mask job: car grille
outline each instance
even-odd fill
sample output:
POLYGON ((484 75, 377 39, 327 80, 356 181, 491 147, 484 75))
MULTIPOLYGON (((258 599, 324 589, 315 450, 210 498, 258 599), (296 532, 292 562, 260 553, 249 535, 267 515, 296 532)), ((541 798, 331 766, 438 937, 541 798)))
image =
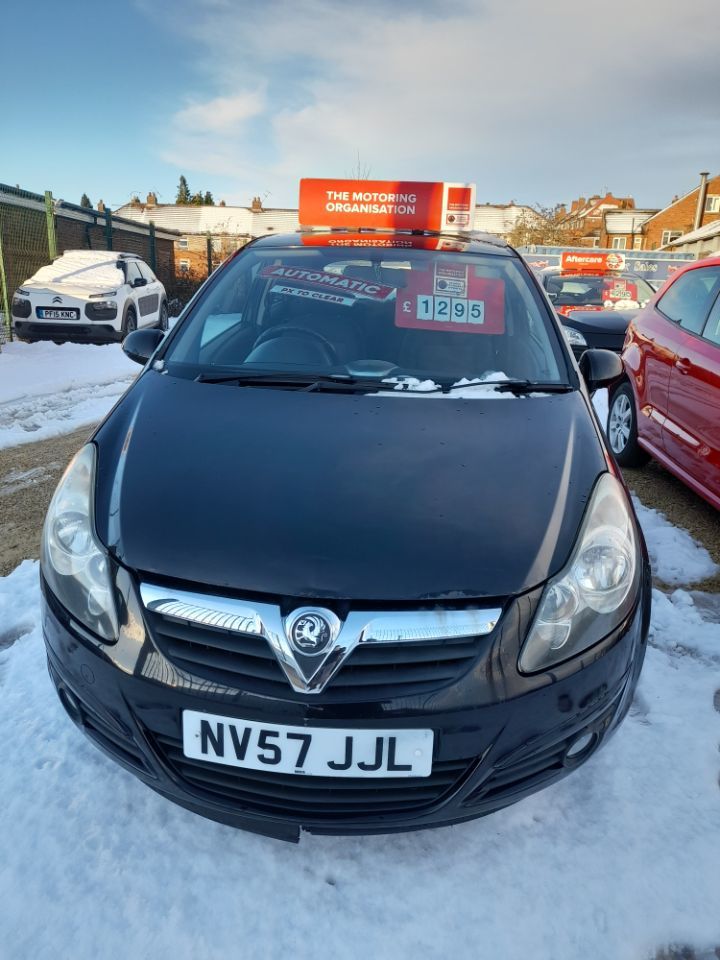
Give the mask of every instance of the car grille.
MULTIPOLYGON (((467 637, 440 640, 359 645, 321 695, 325 702, 345 701, 354 693, 364 700, 423 693, 453 682, 471 668, 488 637, 467 637)), ((305 696, 292 690, 270 646, 263 637, 177 621, 170 617, 145 611, 153 639, 160 652, 179 669, 200 678, 253 693, 290 699, 301 699, 305 696)))
POLYGON ((156 748, 164 760, 187 786, 223 803, 254 812, 295 818, 316 817, 341 819, 348 817, 399 813, 434 805, 450 794, 473 762, 469 760, 435 761, 430 777, 381 780, 373 778, 332 778, 271 773, 227 766, 185 757, 180 742, 170 736, 154 734, 152 738, 156 748))

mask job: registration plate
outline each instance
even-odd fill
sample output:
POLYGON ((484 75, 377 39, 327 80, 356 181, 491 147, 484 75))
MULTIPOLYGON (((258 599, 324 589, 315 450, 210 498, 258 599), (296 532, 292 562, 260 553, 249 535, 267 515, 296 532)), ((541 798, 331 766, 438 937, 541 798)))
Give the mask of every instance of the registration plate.
POLYGON ((345 729, 290 726, 256 722, 186 710, 183 714, 183 752, 186 757, 230 766, 288 774, 329 777, 378 778, 428 777, 431 773, 434 734, 431 729, 345 729))
POLYGON ((37 308, 37 315, 39 319, 52 320, 76 320, 79 316, 79 310, 76 308, 59 309, 55 308, 37 308))

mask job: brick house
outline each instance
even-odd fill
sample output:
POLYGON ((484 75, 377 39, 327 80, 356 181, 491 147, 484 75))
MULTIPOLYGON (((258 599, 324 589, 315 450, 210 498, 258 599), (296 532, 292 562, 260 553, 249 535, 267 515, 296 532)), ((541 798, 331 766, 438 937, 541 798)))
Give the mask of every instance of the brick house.
POLYGON ((149 193, 145 203, 135 199, 117 210, 118 215, 145 224, 154 223, 157 228, 178 231, 179 235, 175 242, 175 267, 178 275, 187 274, 199 279, 207 277, 210 263, 213 269, 231 254, 254 238, 274 233, 289 233, 299 229, 297 209, 276 208, 264 209, 259 197, 254 197, 251 206, 197 205, 158 204, 155 194, 149 193))
POLYGON ((573 244, 578 246, 597 247, 602 246, 604 223, 604 217, 607 212, 619 210, 635 210, 635 200, 631 197, 615 197, 611 192, 607 192, 604 196, 594 195, 588 199, 580 197, 572 202, 568 211, 561 219, 561 223, 573 237, 573 244))
POLYGON ((700 183, 692 190, 681 197, 677 197, 667 206, 646 221, 643 226, 644 250, 655 250, 666 246, 685 234, 694 231, 720 219, 720 174, 710 177, 708 173, 702 173, 700 183))
POLYGON ((611 209, 604 211, 598 244, 601 248, 621 250, 642 250, 644 241, 643 232, 643 225, 659 212, 657 209, 639 209, 634 207, 629 209, 611 209))

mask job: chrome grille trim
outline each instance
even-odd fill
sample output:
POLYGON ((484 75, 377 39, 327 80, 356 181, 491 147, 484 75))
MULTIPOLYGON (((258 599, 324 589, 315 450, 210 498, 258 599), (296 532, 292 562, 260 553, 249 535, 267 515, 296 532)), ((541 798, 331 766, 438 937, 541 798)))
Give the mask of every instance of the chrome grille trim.
POLYGON ((236 633, 263 637, 272 649, 290 685, 297 693, 320 694, 359 644, 412 643, 484 636, 492 632, 499 621, 502 612, 500 608, 437 609, 408 611, 351 611, 341 626, 334 642, 323 656, 315 659, 310 663, 298 658, 290 644, 286 629, 286 621, 277 605, 244 601, 143 583, 139 586, 142 602, 148 611, 192 624, 214 627, 236 633))

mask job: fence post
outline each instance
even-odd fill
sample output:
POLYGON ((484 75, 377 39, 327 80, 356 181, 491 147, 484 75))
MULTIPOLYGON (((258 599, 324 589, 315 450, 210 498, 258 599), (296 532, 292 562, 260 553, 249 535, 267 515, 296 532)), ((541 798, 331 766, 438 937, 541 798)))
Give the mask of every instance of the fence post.
POLYGON ((155 225, 153 221, 150 221, 149 226, 149 248, 150 266, 154 274, 157 273, 157 255, 156 248, 155 225))
POLYGON ((212 238, 210 233, 208 232, 206 239, 207 270, 208 276, 209 277, 213 271, 212 262, 212 238))
POLYGON ((113 237, 112 214, 111 209, 106 208, 104 212, 105 218, 105 234, 107 250, 112 251, 113 249, 113 237))
POLYGON ((47 226, 48 244, 49 257, 53 261, 57 256, 57 243, 55 222, 54 205, 53 199, 51 191, 45 191, 45 202, 47 226))
POLYGON ((6 339, 11 341, 13 337, 12 326, 12 320, 10 310, 10 297, 7 284, 7 280, 4 263, 2 237, 2 217, 0 214, 0 294, 2 298, 0 301, 0 306, 2 306, 5 332, 0 329, 0 350, 2 342, 6 339))

